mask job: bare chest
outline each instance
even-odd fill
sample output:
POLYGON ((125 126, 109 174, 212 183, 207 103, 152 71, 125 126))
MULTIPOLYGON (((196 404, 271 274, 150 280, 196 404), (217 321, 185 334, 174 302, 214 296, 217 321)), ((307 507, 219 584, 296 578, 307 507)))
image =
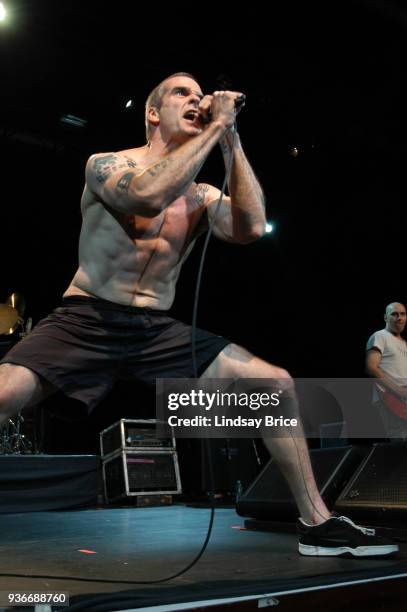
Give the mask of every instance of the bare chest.
POLYGON ((175 246, 181 246, 187 244, 201 232, 204 208, 203 201, 193 193, 181 196, 170 205, 158 216, 151 218, 142 217, 137 215, 125 216, 122 221, 124 229, 131 240, 135 242, 158 239, 175 246))

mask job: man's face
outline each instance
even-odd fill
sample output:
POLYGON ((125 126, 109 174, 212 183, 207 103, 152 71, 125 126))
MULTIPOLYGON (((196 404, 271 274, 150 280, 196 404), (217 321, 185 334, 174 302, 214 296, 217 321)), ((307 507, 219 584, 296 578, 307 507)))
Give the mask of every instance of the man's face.
POLYGON ((165 92, 161 101, 161 105, 158 110, 160 130, 165 141, 172 140, 178 142, 182 142, 201 133, 202 129, 202 125, 198 109, 199 104, 203 96, 201 89, 197 82, 189 77, 180 76, 171 78, 164 82, 164 86, 165 92))
POLYGON ((406 323, 406 310, 403 304, 398 303, 394 303, 389 305, 386 310, 385 318, 387 331, 397 335, 402 333, 405 327, 406 323))

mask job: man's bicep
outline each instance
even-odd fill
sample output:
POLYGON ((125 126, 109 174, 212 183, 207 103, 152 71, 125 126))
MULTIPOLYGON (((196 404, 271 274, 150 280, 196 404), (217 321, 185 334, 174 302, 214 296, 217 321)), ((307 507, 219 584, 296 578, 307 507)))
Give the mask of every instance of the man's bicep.
POLYGON ((122 171, 127 167, 123 160, 116 153, 107 153, 103 154, 92 155, 89 159, 86 166, 86 177, 88 185, 92 191, 94 191, 98 195, 110 177, 122 170, 122 171))
POLYGON ((86 167, 86 180, 88 188, 102 201, 113 208, 121 211, 126 212, 128 205, 129 188, 132 180, 136 175, 136 165, 132 160, 113 153, 94 155, 89 158, 86 167))
POLYGON ((213 234, 219 239, 229 242, 233 242, 233 220, 231 212, 231 202, 229 196, 223 195, 221 203, 219 206, 220 190, 210 186, 210 190, 208 194, 207 212, 209 224, 213 226, 213 234))
POLYGON ((370 371, 375 369, 380 366, 380 363, 382 358, 382 354, 379 348, 377 347, 373 347, 369 349, 368 348, 366 355, 366 368, 370 371))

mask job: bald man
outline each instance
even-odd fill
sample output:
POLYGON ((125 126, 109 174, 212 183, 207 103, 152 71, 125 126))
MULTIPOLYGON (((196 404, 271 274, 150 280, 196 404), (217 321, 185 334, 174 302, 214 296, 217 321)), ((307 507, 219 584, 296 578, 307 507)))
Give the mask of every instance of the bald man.
POLYGON ((366 369, 369 376, 379 379, 378 392, 374 396, 374 402, 380 413, 386 428, 386 435, 390 438, 407 438, 407 343, 401 335, 406 325, 406 308, 402 303, 394 302, 387 306, 384 314, 385 328, 374 333, 367 342, 366 369))

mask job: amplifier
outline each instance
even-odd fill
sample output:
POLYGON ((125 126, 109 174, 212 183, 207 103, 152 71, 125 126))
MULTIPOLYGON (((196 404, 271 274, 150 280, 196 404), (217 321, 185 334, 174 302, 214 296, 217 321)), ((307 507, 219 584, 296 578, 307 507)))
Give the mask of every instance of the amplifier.
MULTIPOLYGON (((263 521, 295 522, 298 516, 298 510, 293 496, 288 485, 274 459, 270 459, 259 475, 238 500, 236 510, 239 515, 263 521)), ((355 446, 310 449, 310 457, 317 485, 322 497, 327 505, 331 507, 368 452, 366 448, 355 446)))
POLYGON ((400 442, 374 444, 363 462, 346 485, 335 504, 335 510, 340 513, 347 514, 350 518, 360 521, 373 521, 390 527, 395 525, 405 528, 407 517, 407 444, 400 442))
POLYGON ((105 498, 107 502, 113 501, 124 497, 145 495, 146 493, 163 494, 175 494, 182 493, 177 454, 176 450, 132 450, 130 451, 118 451, 103 462, 103 475, 105 498))
POLYGON ((156 427, 157 421, 154 419, 122 419, 100 432, 100 445, 102 458, 108 457, 119 450, 150 449, 175 449, 175 438, 172 436, 160 439, 156 437, 156 427))

